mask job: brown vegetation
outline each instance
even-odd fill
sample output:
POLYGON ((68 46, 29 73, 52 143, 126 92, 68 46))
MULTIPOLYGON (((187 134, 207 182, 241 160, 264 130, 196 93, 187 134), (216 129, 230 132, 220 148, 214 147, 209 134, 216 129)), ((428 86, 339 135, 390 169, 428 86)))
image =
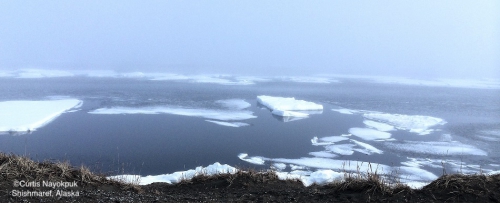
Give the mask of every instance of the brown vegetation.
POLYGON ((36 162, 25 157, 0 153, 0 202, 500 202, 500 174, 494 175, 445 175, 419 190, 411 189, 405 185, 396 183, 390 184, 386 183, 376 172, 363 175, 359 173, 346 175, 345 180, 336 182, 326 185, 313 185, 305 188, 299 180, 279 180, 275 172, 260 172, 252 170, 240 170, 234 174, 222 174, 214 176, 199 175, 190 180, 186 180, 174 185, 163 183, 155 183, 144 186, 133 185, 114 180, 109 180, 104 176, 95 174, 85 167, 74 168, 67 162, 36 162), (77 187, 61 189, 70 189, 79 193, 78 197, 63 197, 59 196, 41 197, 16 197, 12 195, 12 190, 20 189, 34 191, 54 190, 59 188, 30 187, 24 188, 14 187, 13 183, 15 180, 38 181, 54 181, 77 182, 77 187))

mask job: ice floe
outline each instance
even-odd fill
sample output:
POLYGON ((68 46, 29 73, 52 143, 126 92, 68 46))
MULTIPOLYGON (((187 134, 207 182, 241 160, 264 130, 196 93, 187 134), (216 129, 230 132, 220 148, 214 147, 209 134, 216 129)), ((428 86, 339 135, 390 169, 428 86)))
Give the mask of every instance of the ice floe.
POLYGON ((195 169, 184 171, 175 172, 170 174, 154 175, 150 175, 142 177, 137 175, 123 175, 111 176, 107 179, 119 180, 127 182, 136 183, 142 185, 146 185, 157 182, 162 182, 172 184, 178 183, 184 180, 189 180, 198 175, 206 175, 211 176, 209 175, 226 174, 233 174, 237 172, 237 169, 233 167, 226 164, 221 164, 217 162, 206 167, 199 166, 195 169))
POLYGON ((373 146, 369 144, 355 140, 352 139, 350 140, 359 146, 365 148, 363 149, 353 149, 355 150, 362 153, 367 154, 369 154, 368 155, 373 153, 382 154, 383 152, 384 151, 380 150, 373 146))
POLYGON ((88 112, 94 114, 161 114, 161 113, 178 115, 200 117, 210 119, 222 120, 226 121, 231 120, 244 120, 253 118, 257 118, 254 116, 252 111, 242 110, 227 110, 205 109, 173 107, 155 106, 153 107, 121 107, 101 108, 88 112))
POLYGON ((312 110, 323 110, 323 106, 315 103, 302 100, 296 100, 295 98, 291 97, 288 98, 284 97, 275 97, 271 96, 261 95, 262 96, 257 96, 257 101, 261 104, 267 107, 272 110, 294 111, 298 111, 305 110, 303 111, 312 110))
POLYGON ((337 157, 337 155, 330 153, 332 152, 324 151, 320 151, 316 152, 309 152, 309 156, 310 155, 317 157, 329 158, 333 158, 337 157))
POLYGON ((249 124, 248 123, 238 122, 227 122, 219 121, 209 120, 205 120, 208 122, 214 123, 219 125, 231 127, 238 127, 249 126, 249 124))
POLYGON ((310 114, 299 112, 290 111, 278 110, 274 110, 273 109, 272 114, 279 116, 286 117, 308 117, 309 115, 310 114))
POLYGON ((257 101, 264 106, 270 109, 274 115, 286 118, 281 121, 287 122, 297 120, 303 118, 307 118, 311 114, 315 114, 322 113, 323 106, 315 103, 302 100, 296 100, 295 98, 277 97, 262 95, 257 97, 257 101))
POLYGON ((248 154, 244 153, 242 153, 238 155, 238 158, 242 160, 250 163, 259 165, 263 165, 265 162, 264 158, 262 157, 257 156, 249 157, 248 154))
POLYGON ((335 144, 333 145, 329 145, 325 146, 325 149, 328 151, 341 155, 352 155, 354 152, 353 147, 356 145, 350 144, 335 144))
POLYGON ((428 134, 433 131, 430 128, 436 125, 443 125, 447 123, 443 119, 429 116, 413 115, 390 114, 384 113, 367 113, 363 115, 365 118, 375 120, 386 123, 395 127, 399 129, 406 130, 423 135, 428 134))
POLYGON ((6 101, 0 102, 0 132, 26 132, 33 131, 47 124, 65 112, 74 108, 78 108, 83 101, 75 99, 65 99, 63 100, 28 101, 6 101))
POLYGON ((297 82, 304 83, 321 83, 325 84, 334 83, 339 83, 340 81, 328 78, 322 77, 300 77, 294 76, 296 77, 282 77, 281 79, 285 81, 297 82))
POLYGON ((240 99, 229 99, 227 100, 217 100, 216 103, 220 104, 226 108, 231 109, 235 109, 239 110, 247 108, 251 106, 252 105, 244 100, 240 99))
POLYGON ((350 133, 365 140, 385 139, 387 139, 391 137, 391 133, 385 132, 380 131, 368 128, 350 128, 349 130, 349 134, 350 133))
POLYGON ((391 131, 395 130, 394 126, 389 125, 384 123, 377 122, 369 120, 366 120, 363 122, 366 126, 377 129, 379 131, 391 131))
POLYGON ((313 139, 311 139, 312 144, 317 146, 320 145, 330 145, 335 143, 336 142, 344 141, 350 139, 342 136, 331 136, 329 137, 323 137, 320 139, 317 138, 319 137, 313 137, 313 139))
POLYGON ((487 152, 486 152, 471 145, 463 144, 459 142, 442 142, 436 141, 432 142, 432 141, 427 142, 419 141, 405 141, 398 143, 394 142, 390 142, 384 143, 387 148, 400 151, 424 154, 445 155, 470 155, 487 156, 487 152))

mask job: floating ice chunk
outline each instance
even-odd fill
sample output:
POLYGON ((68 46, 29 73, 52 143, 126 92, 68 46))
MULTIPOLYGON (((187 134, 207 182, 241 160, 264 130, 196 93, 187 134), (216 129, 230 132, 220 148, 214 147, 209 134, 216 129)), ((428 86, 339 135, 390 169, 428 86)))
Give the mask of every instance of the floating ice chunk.
POLYGON ((256 84, 252 81, 243 80, 233 81, 229 80, 226 76, 214 75, 199 75, 197 76, 192 76, 191 75, 190 80, 197 83, 212 83, 226 85, 247 85, 256 84))
POLYGON ((362 142, 351 139, 351 141, 358 145, 359 146, 363 147, 366 151, 359 151, 366 154, 370 154, 374 153, 381 154, 383 153, 383 151, 378 149, 377 148, 372 146, 372 145, 362 142))
POLYGON ((229 99, 227 100, 217 100, 216 103, 218 103, 225 107, 229 109, 233 109, 240 110, 247 108, 251 106, 252 105, 244 100, 240 99, 229 99))
POLYGON ((279 116, 286 117, 304 117, 302 118, 308 117, 308 114, 299 112, 289 111, 278 110, 274 110, 273 109, 272 114, 279 116))
POLYGON ((416 181, 432 181, 438 178, 436 175, 430 172, 423 169, 421 169, 417 167, 413 167, 401 166, 402 167, 397 167, 398 172, 400 173, 400 177, 404 177, 404 179, 416 181))
POLYGON ((336 142, 345 141, 343 140, 348 140, 348 138, 340 136, 332 136, 328 137, 324 137, 319 139, 316 137, 315 136, 312 140, 311 138, 311 143, 316 146, 321 145, 330 145, 335 143, 336 142), (321 141, 323 142, 318 142, 321 141))
POLYGON ((102 108, 91 111, 88 113, 95 114, 158 114, 162 113, 178 115, 189 116, 201 117, 209 119, 226 120, 244 120, 254 118, 256 118, 251 111, 241 110, 224 110, 202 109, 193 109, 177 107, 165 107, 158 106, 154 107, 139 107, 135 108, 129 107, 122 107, 102 108))
POLYGON ((219 121, 209 120, 205 120, 205 121, 213 123, 224 126, 233 127, 238 127, 249 126, 249 124, 248 123, 238 122, 227 122, 219 121))
POLYGON ((492 171, 487 173, 487 175, 495 175, 500 174, 500 170, 496 170, 498 171, 492 171))
POLYGON ((369 120, 365 120, 363 123, 369 127, 377 129, 379 131, 391 131, 395 130, 394 126, 389 125, 384 123, 377 122, 369 120))
POLYGON ((286 169, 287 165, 283 163, 273 163, 272 166, 273 168, 278 170, 282 170, 286 169))
POLYGON ((347 114, 352 115, 350 114, 358 113, 358 111, 349 109, 332 109, 332 111, 334 111, 338 112, 342 114, 347 114))
POLYGON ((318 152, 309 152, 309 156, 310 155, 317 157, 330 158, 334 158, 338 156, 327 151, 320 151, 318 152))
POLYGON ((346 140, 350 139, 345 137, 339 136, 330 136, 328 137, 324 137, 320 138, 321 141, 332 142, 334 143, 337 142, 343 141, 346 140))
POLYGON ((258 102, 272 110, 292 111, 309 110, 322 110, 323 106, 315 103, 302 100, 297 100, 294 98, 276 97, 261 95, 262 96, 257 96, 257 100, 258 102))
POLYGON ((337 154, 344 155, 351 155, 354 153, 353 148, 356 145, 350 144, 334 144, 336 145, 331 145, 325 146, 325 149, 329 151, 333 152, 337 154))
POLYGON ((246 153, 242 153, 237 156, 242 160, 253 164, 262 165, 265 163, 265 158, 263 157, 258 156, 250 157, 246 153))
POLYGON ((31 101, 8 101, 0 102, 0 132, 18 132, 33 131, 47 124, 65 112, 81 105, 82 101, 75 99, 66 99, 64 100, 31 101))
POLYGON ((443 125, 447 123, 442 119, 429 116, 413 115, 390 114, 384 113, 367 113, 363 115, 365 118, 375 120, 386 123, 390 125, 394 126, 399 129, 406 130, 417 133, 421 135, 429 134, 432 130, 427 129, 436 125, 443 125))
POLYGON ((391 137, 391 135, 390 133, 378 131, 373 129, 365 128, 351 128, 349 129, 349 133, 350 133, 365 140, 385 139, 387 139, 391 137))
POLYGON ((222 165, 217 162, 213 164, 206 167, 199 166, 195 169, 184 171, 175 172, 170 174, 156 175, 150 175, 143 177, 136 175, 125 175, 111 176, 107 179, 120 180, 132 183, 137 183, 138 181, 140 185, 146 185, 157 182, 163 182, 171 184, 179 183, 183 180, 189 180, 198 175, 208 175, 208 176, 220 174, 233 174, 237 172, 237 169, 233 167, 226 164, 222 165))
POLYGON ((290 164, 289 163, 291 170, 301 170, 307 168, 305 166, 290 164))
POLYGON ((408 152, 425 154, 444 155, 470 155, 487 156, 487 152, 470 145, 463 144, 459 142, 433 142, 411 141, 406 141, 402 143, 387 142, 385 145, 388 148, 401 151, 408 152))

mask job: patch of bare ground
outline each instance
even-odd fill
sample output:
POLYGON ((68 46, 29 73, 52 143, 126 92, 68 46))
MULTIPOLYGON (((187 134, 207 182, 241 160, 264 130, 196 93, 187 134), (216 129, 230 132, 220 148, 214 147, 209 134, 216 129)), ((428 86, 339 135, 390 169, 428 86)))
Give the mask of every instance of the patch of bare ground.
POLYGON ((305 188, 299 180, 279 180, 275 172, 262 172, 251 170, 240 170, 234 174, 222 174, 213 176, 199 175, 190 180, 186 180, 174 185, 163 183, 155 183, 143 186, 128 184, 114 180, 109 180, 102 175, 94 174, 84 167, 74 168, 66 162, 36 162, 24 157, 0 153, 0 202, 427 202, 500 202, 500 175, 445 175, 419 190, 412 189, 402 184, 387 184, 377 173, 370 173, 366 175, 356 174, 347 174, 344 181, 339 181, 324 185, 313 185, 305 188), (20 189, 29 191, 66 190, 78 191, 78 196, 68 197, 55 196, 43 197, 16 197, 11 191, 20 189), (13 181, 22 180, 35 182, 40 181, 51 181, 76 182, 78 186, 69 188, 25 187, 14 187, 13 181))

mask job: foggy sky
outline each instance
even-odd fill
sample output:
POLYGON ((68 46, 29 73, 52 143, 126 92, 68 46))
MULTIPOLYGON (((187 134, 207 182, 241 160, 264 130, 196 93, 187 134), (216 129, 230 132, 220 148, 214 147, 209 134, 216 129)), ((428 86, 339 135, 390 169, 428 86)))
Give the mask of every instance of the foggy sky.
POLYGON ((500 1, 288 1, 110 1, 90 0, 72 1, 62 0, 40 1, 17 1, 0 1, 0 70, 31 68, 71 70, 94 69, 106 69, 118 71, 168 72, 179 73, 211 73, 277 75, 344 74, 379 75, 425 77, 491 77, 500 78, 500 1))

